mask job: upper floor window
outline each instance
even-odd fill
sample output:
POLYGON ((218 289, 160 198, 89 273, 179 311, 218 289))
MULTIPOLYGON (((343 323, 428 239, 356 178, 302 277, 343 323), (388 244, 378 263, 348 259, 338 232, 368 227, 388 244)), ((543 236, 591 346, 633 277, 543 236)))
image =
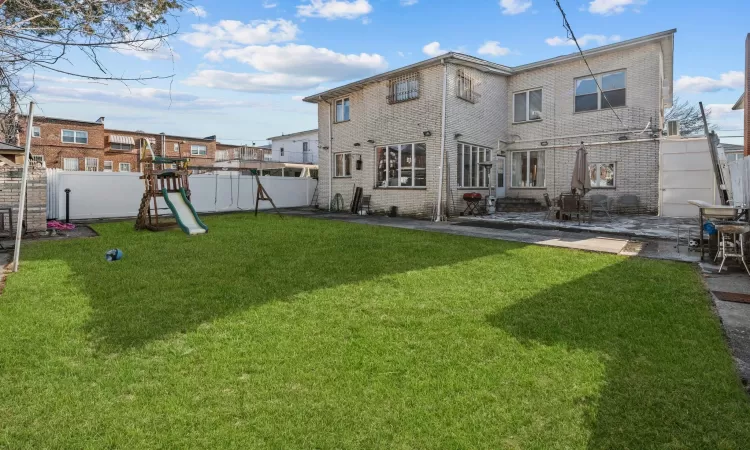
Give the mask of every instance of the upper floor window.
POLYGON ((121 143, 113 142, 109 145, 111 145, 111 149, 114 150, 130 151, 134 148, 132 144, 127 144, 121 143))
POLYGON ((309 146, 307 141, 306 141, 302 143, 302 151, 304 152, 308 152, 309 150, 309 146))
POLYGON ((215 161, 225 161, 229 160, 229 154, 228 150, 217 150, 215 153, 215 161))
POLYGON ((416 72, 389 81, 389 87, 388 102, 391 104, 418 98, 419 96, 419 74, 416 72))
POLYGON ((284 156, 284 149, 282 146, 280 149, 280 156, 284 156))
POLYGON ((203 156, 207 155, 207 146, 205 145, 191 145, 191 155, 194 156, 203 156))
POLYGON ((173 151, 177 153, 179 153, 180 149, 180 144, 178 143, 173 143, 173 151))
POLYGON ((32 137, 41 137, 41 134, 40 127, 36 126, 33 126, 32 129, 32 137))
POLYGON ((626 71, 617 71, 579 79, 575 80, 575 110, 576 112, 606 109, 610 107, 620 107, 626 105, 626 71), (602 88, 600 93, 597 84, 602 88))
POLYGON ((536 89, 515 93, 513 99, 513 109, 514 113, 513 122, 516 123, 538 120, 542 120, 542 89, 536 89))
POLYGON ((62 129, 62 143, 77 143, 88 144, 88 132, 84 131, 74 130, 68 130, 62 129))
POLYGON ((475 88, 475 83, 473 79, 463 70, 458 70, 457 74, 456 87, 457 97, 468 101, 473 103, 476 101, 475 88))
POLYGON ((336 104, 336 122, 342 122, 350 120, 350 98, 345 98, 336 101, 335 106, 336 104))

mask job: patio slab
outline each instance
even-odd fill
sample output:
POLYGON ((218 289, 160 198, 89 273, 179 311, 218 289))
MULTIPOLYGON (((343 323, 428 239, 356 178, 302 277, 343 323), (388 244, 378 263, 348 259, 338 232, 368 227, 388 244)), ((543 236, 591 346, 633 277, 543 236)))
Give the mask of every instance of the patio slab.
POLYGON ((459 217, 459 221, 481 224, 490 227, 494 226, 498 228, 522 226, 533 228, 581 231, 610 234, 640 238, 658 239, 678 241, 678 234, 682 241, 689 233, 691 237, 700 234, 697 218, 669 218, 646 215, 628 216, 612 215, 612 221, 608 220, 604 217, 597 215, 591 223, 584 222, 551 220, 546 218, 547 212, 504 212, 491 215, 459 217))

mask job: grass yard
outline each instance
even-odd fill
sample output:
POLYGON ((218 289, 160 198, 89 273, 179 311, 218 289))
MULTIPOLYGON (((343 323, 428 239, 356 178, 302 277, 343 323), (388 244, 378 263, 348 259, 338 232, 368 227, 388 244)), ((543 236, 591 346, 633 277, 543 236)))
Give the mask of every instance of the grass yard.
POLYGON ((747 449, 750 442, 750 402, 742 389, 718 323, 694 268, 686 265, 437 234, 326 221, 240 214, 206 218, 209 235, 189 237, 177 231, 164 233, 134 232, 130 222, 98 225, 99 238, 27 244, 21 272, 10 276, 0 302, 0 448, 355 448, 624 448, 747 449), (124 260, 107 264, 104 252, 116 246, 124 251, 124 260))

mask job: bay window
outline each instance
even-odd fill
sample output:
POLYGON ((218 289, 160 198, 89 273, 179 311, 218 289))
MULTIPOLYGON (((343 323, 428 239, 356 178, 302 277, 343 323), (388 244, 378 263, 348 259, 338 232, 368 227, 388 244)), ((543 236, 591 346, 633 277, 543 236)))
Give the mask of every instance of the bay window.
POLYGON ((410 143, 376 147, 377 187, 426 187, 426 143, 410 143))
POLYGON ((459 142, 457 150, 457 179, 459 188, 474 188, 489 187, 491 171, 491 167, 480 165, 481 163, 490 162, 492 159, 492 150, 484 147, 460 143, 459 142))
POLYGON ((531 151, 520 151, 511 153, 511 187, 520 188, 537 188, 545 186, 545 152, 533 150, 531 151))
POLYGON ((513 99, 513 122, 518 123, 530 121, 541 120, 542 118, 542 89, 535 89, 521 92, 515 93, 513 99))
POLYGON ((595 77, 586 77, 575 80, 575 112, 590 111, 605 109, 611 107, 619 107, 626 106, 626 71, 613 72, 596 75, 595 77), (597 84, 602 88, 600 93, 597 84))
POLYGON ((352 153, 334 153, 335 163, 335 168, 334 177, 351 177, 352 153))
POLYGON ((593 163, 589 165, 589 170, 592 188, 615 188, 615 163, 593 163))

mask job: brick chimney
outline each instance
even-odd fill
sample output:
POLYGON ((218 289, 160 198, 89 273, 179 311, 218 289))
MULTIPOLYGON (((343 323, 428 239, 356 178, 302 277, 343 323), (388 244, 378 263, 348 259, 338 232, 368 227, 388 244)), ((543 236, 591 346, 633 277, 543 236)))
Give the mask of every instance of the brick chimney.
POLYGON ((745 83, 745 87, 744 94, 745 92, 744 105, 744 156, 750 156, 750 34, 749 32, 746 39, 745 83))

